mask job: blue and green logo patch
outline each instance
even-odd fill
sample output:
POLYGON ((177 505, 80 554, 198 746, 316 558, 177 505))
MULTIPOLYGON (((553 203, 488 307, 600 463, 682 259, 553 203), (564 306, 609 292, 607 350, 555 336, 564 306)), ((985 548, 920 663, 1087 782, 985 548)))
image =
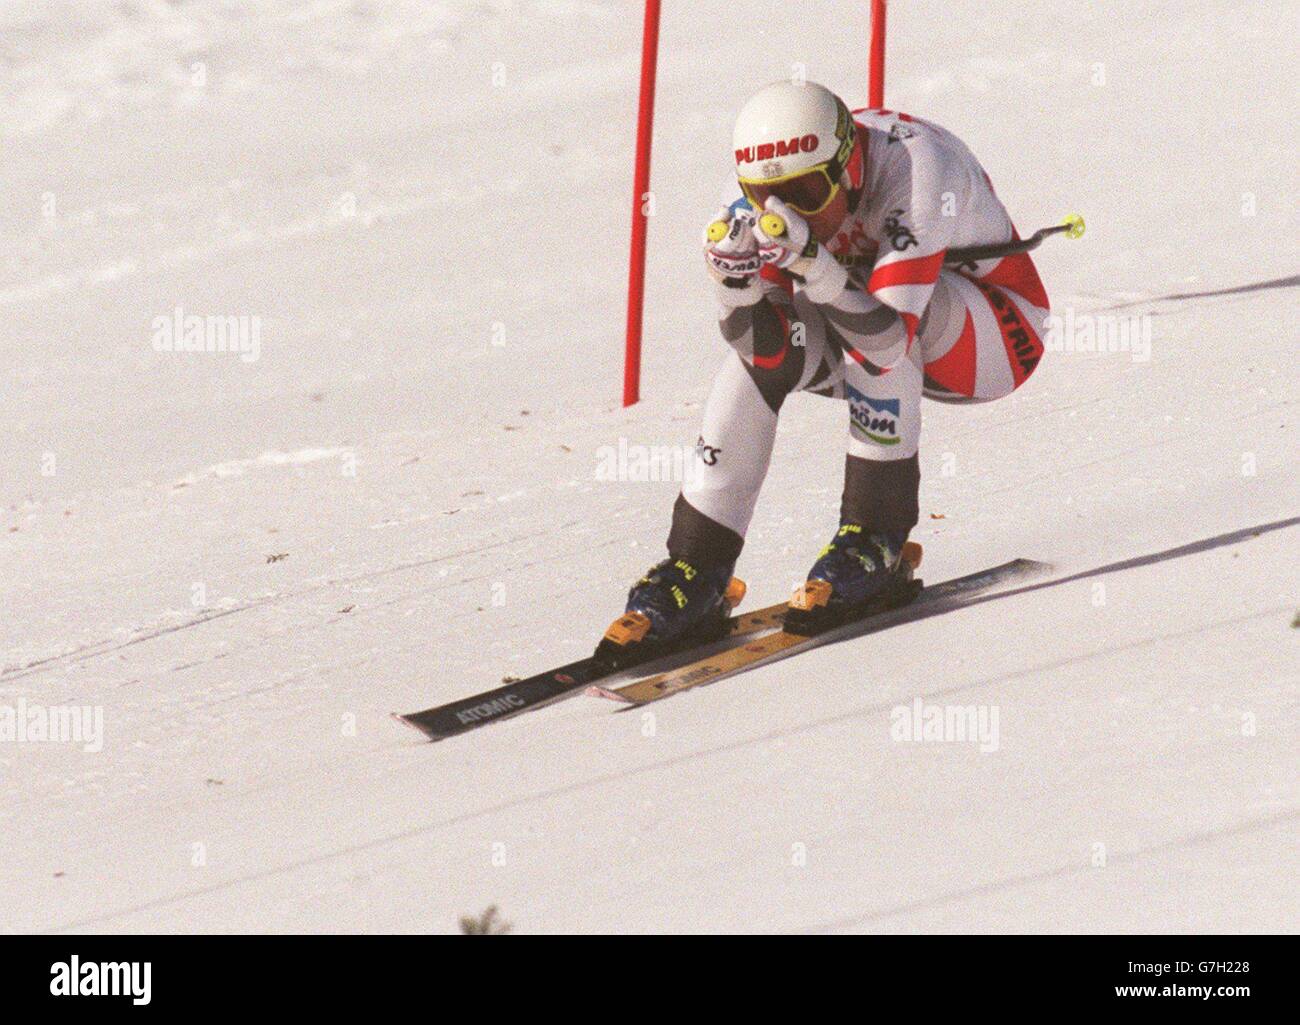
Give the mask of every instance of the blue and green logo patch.
POLYGON ((851 429, 854 434, 873 443, 889 446, 899 444, 898 420, 900 413, 900 403, 898 399, 871 399, 851 385, 846 385, 851 414, 851 429))

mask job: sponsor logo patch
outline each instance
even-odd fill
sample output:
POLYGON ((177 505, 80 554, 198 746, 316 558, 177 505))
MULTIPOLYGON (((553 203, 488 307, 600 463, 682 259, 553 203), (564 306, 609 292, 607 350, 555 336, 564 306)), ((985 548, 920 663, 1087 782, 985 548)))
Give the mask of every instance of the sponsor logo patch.
POLYGON ((900 412, 900 403, 898 399, 872 399, 862 393, 851 385, 845 384, 851 413, 851 429, 858 436, 877 444, 891 446, 900 443, 898 423, 900 412))
POLYGON ((658 690, 664 691, 692 686, 717 675, 722 672, 722 668, 711 665, 704 665, 690 671, 675 679, 657 682, 653 686, 658 690))
POLYGON ((801 137, 762 143, 755 146, 749 146, 735 150, 735 159, 737 164, 743 164, 769 160, 779 157, 794 155, 800 152, 808 153, 814 152, 821 142, 816 134, 809 133, 801 137))
POLYGON ((461 724, 482 721, 524 707, 526 703, 524 699, 515 694, 511 693, 457 712, 456 716, 461 724))
POLYGON ((900 220, 906 214, 902 208, 891 210, 884 222, 884 229, 894 249, 901 252, 919 244, 911 229, 900 220))
POLYGON ((696 449, 696 455, 705 466, 712 466, 716 465, 721 454, 721 449, 707 444, 702 436, 697 438, 696 449))

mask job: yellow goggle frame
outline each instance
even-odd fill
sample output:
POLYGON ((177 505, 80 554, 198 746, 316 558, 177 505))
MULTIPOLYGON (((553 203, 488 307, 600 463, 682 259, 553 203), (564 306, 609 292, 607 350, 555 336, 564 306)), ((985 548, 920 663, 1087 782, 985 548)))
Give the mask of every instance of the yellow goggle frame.
POLYGON ((829 186, 826 199, 814 209, 807 209, 787 200, 783 200, 791 209, 806 217, 815 216, 825 210, 835 199, 841 188, 840 183, 831 177, 830 168, 835 161, 829 161, 775 178, 765 179, 737 178, 740 186, 746 198, 757 211, 764 210, 764 202, 750 190, 751 185, 767 188, 808 175, 821 174, 829 186))

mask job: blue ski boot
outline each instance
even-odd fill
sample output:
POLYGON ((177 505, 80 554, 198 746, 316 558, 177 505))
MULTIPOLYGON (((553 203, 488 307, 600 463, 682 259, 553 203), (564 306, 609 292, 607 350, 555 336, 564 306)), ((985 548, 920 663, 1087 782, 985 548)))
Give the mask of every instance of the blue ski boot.
POLYGON ((652 568, 629 592, 625 613, 609 627, 596 650, 596 657, 618 667, 632 665, 693 644, 707 643, 728 633, 730 612, 743 600, 745 584, 731 575, 731 566, 698 567, 684 560, 670 557, 652 568))
POLYGON ((858 524, 849 523, 841 526, 832 541, 822 549, 805 582, 795 593, 785 618, 784 629, 792 633, 813 634, 880 610, 906 604, 920 591, 919 581, 913 581, 913 572, 921 563, 921 547, 886 533, 868 533, 858 524))

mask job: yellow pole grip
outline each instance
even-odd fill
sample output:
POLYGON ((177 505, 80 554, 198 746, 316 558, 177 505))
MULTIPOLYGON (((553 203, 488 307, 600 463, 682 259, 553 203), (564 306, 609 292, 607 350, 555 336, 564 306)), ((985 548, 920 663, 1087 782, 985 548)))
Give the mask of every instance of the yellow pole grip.
POLYGON ((759 226, 766 235, 771 238, 776 238, 786 234, 786 222, 777 214, 769 212, 763 214, 759 220, 759 226))

